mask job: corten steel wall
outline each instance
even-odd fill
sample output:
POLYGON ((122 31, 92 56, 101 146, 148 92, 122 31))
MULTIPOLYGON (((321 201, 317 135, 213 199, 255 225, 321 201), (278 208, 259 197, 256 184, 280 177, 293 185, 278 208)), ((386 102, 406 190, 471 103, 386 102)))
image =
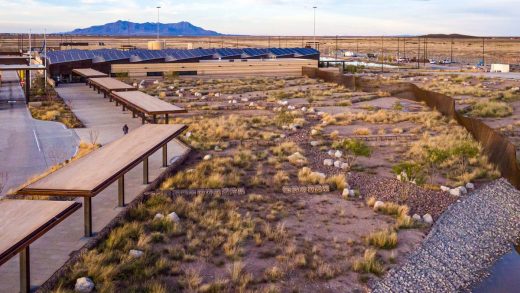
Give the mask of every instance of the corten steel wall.
POLYGON ((490 161, 496 165, 504 178, 508 179, 516 188, 520 189, 520 168, 517 161, 516 148, 506 137, 480 120, 459 114, 455 109, 455 101, 452 97, 442 94, 422 89, 415 85, 410 83, 400 83, 388 85, 381 85, 377 82, 372 80, 367 80, 353 76, 345 76, 337 72, 326 71, 314 68, 303 68, 303 75, 313 78, 319 78, 329 82, 335 82, 352 89, 363 89, 364 91, 383 90, 389 92, 394 96, 425 102, 430 107, 437 110, 444 115, 455 120, 469 131, 476 140, 482 145, 484 152, 488 157, 490 161))

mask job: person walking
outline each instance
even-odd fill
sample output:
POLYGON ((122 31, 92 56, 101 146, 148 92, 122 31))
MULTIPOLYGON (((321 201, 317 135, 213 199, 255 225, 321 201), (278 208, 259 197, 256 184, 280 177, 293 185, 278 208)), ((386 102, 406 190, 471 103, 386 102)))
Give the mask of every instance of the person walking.
POLYGON ((124 134, 124 135, 128 134, 129 128, 126 124, 125 124, 122 129, 124 134))

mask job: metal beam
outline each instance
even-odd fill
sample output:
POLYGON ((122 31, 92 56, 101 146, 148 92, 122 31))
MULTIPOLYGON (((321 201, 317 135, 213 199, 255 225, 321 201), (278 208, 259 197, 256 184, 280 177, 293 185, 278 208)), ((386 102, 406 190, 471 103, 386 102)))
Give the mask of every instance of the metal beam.
POLYGON ((123 174, 119 177, 118 182, 118 206, 120 207, 124 207, 125 205, 125 199, 124 174, 123 174))
POLYGON ((20 260, 20 292, 22 293, 26 293, 30 292, 30 253, 29 246, 27 246, 22 250, 21 250, 19 254, 20 260))
POLYGON ((143 184, 148 184, 149 182, 149 159, 147 156, 143 161, 143 184))
POLYGON ((162 148, 162 155, 163 167, 167 167, 168 165, 168 163, 167 158, 168 160, 167 151, 167 144, 163 144, 165 145, 162 148))
POLYGON ((92 235, 92 214, 91 197, 84 197, 84 231, 85 237, 91 237, 92 235))

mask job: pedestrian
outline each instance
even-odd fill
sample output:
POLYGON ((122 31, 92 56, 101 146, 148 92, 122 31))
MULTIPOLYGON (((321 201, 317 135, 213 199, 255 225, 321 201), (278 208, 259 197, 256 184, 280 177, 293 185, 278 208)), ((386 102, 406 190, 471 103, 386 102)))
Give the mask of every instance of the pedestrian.
POLYGON ((128 134, 129 128, 126 124, 125 124, 122 129, 124 134, 124 135, 128 134))

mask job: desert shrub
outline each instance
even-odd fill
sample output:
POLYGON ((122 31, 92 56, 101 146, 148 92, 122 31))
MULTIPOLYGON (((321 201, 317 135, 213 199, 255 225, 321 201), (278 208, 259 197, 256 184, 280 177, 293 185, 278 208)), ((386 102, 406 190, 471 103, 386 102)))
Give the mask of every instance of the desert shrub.
POLYGON ((480 101, 473 105, 467 115, 473 116, 480 117, 506 117, 512 115, 513 109, 511 106, 504 102, 491 100, 487 101, 480 101))
POLYGON ((404 162, 393 166, 392 169, 393 172, 400 177, 401 181, 410 182, 420 185, 424 184, 425 180, 424 167, 418 163, 412 162, 404 162))
POLYGON ((397 232, 396 232, 392 230, 380 230, 382 231, 377 231, 372 233, 367 236, 367 243, 378 248, 385 249, 392 249, 396 247, 398 243, 398 239, 397 232))
POLYGON ((317 172, 313 172, 310 168, 306 167, 304 167, 298 171, 298 179, 301 184, 321 184, 325 183, 326 179, 326 177, 322 174, 317 172))
POLYGON ((196 165, 194 169, 179 172, 173 176, 166 179, 161 186, 162 189, 174 188, 178 189, 195 188, 211 188, 234 187, 238 186, 241 181, 241 176, 243 171, 239 170, 240 163, 237 165, 233 159, 228 157, 222 157, 220 158, 214 158, 210 160, 201 162, 196 165))
POLYGON ((371 135, 372 133, 372 131, 368 128, 358 128, 354 130, 354 135, 371 135))
POLYGON ((362 156, 363 157, 370 157, 372 153, 371 148, 367 144, 360 140, 354 139, 344 139, 340 141, 335 141, 332 145, 333 148, 338 149, 345 151, 345 155, 347 163, 351 167, 354 165, 358 157, 362 156))
POLYGON ((353 264, 352 269, 357 272, 366 273, 370 273, 374 274, 378 276, 382 275, 384 272, 384 267, 381 261, 376 258, 377 251, 372 249, 368 249, 364 251, 364 256, 361 258, 356 260, 353 264))

